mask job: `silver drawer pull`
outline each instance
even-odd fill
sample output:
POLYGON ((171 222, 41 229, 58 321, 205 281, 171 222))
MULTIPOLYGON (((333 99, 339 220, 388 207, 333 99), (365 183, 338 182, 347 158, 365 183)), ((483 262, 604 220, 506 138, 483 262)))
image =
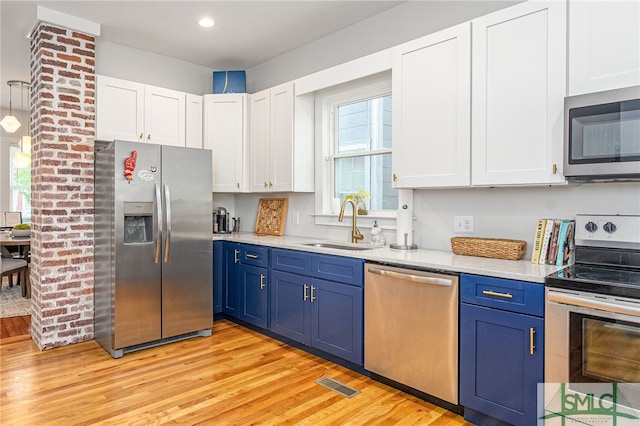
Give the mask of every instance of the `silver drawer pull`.
POLYGON ((484 290, 483 292, 482 290, 482 294, 490 296, 500 297, 508 299, 512 299, 514 295, 507 293, 496 292, 489 290, 484 290))
POLYGON ((258 259, 258 256, 257 255, 247 254, 246 253, 246 258, 253 259, 258 259))

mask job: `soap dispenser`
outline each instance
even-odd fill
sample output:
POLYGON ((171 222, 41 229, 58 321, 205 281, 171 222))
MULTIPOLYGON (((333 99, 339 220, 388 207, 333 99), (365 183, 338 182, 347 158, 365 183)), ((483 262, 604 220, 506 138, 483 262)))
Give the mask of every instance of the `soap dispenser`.
POLYGON ((371 230, 371 244, 373 245, 380 246, 384 246, 385 244, 385 240, 380 227, 378 227, 377 221, 374 221, 374 224, 371 230))

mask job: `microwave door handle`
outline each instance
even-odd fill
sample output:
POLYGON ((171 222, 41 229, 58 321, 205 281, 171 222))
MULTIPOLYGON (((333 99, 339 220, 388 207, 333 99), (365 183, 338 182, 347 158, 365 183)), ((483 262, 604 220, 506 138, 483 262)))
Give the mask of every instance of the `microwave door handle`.
POLYGON ((155 200, 154 200, 156 208, 157 224, 156 242, 155 255, 155 259, 154 263, 158 264, 160 260, 162 237, 163 230, 162 221, 163 219, 162 214, 161 195, 159 183, 156 182, 155 185, 155 200))
POLYGON ((171 214, 171 210, 170 193, 168 185, 164 182, 165 198, 165 202, 166 220, 167 226, 165 246, 164 263, 167 263, 169 260, 170 252, 171 234, 171 230, 172 226, 171 225, 172 219, 171 214))

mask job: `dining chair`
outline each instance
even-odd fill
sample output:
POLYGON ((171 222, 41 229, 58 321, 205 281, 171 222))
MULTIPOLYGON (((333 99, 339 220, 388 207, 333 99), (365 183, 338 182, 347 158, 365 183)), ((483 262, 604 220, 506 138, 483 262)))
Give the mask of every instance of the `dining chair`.
POLYGON ((22 297, 30 297, 31 290, 30 285, 28 263, 25 259, 6 259, 0 257, 1 270, 0 279, 0 284, 3 276, 9 276, 10 284, 14 274, 18 274, 19 281, 21 284, 22 297))

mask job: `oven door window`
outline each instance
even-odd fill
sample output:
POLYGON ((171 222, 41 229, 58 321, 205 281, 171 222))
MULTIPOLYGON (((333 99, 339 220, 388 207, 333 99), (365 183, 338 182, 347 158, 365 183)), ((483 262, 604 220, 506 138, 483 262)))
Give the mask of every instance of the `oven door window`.
POLYGON ((640 382, 640 324, 631 323, 593 316, 585 315, 571 312, 570 317, 570 342, 569 373, 570 381, 575 383, 580 382, 629 382, 636 383, 640 382))
POLYGON ((573 108, 569 112, 569 138, 570 142, 569 151, 569 164, 578 164, 637 161, 640 159, 640 100, 633 100, 586 107, 573 108))

